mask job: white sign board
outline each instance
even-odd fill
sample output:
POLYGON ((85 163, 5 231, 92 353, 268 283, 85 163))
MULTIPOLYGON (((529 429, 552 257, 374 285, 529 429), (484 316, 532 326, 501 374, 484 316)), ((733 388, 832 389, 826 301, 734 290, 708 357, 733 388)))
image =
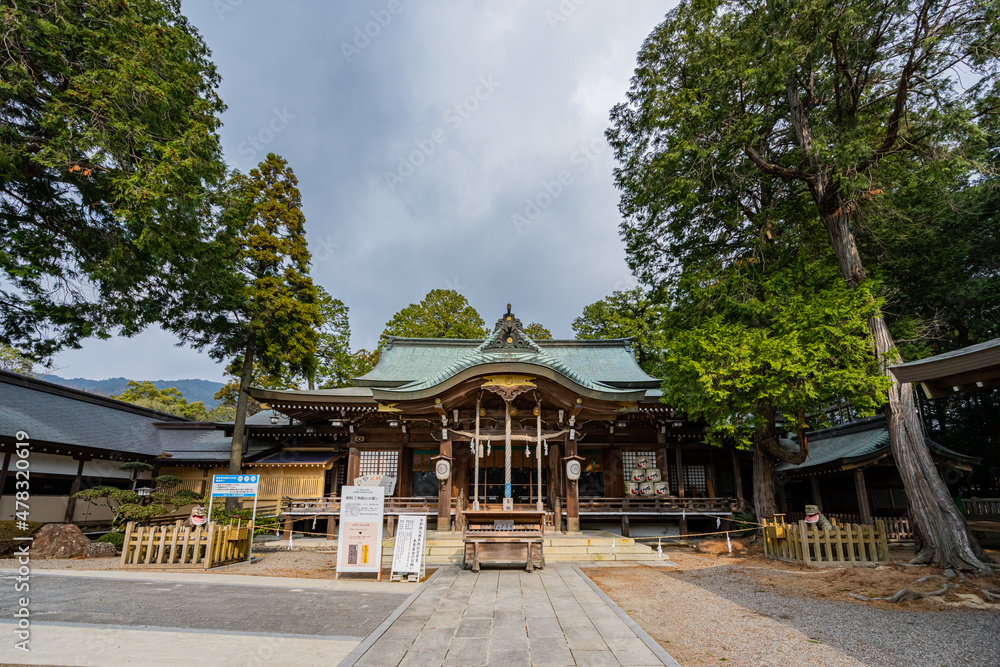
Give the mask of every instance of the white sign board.
POLYGON ((343 486, 341 490, 340 522, 337 551, 337 573, 346 572, 364 572, 377 573, 381 578, 382 544, 382 531, 384 504, 384 489, 380 486, 359 487, 355 486, 343 486))
POLYGON ((360 477, 354 479, 354 486, 382 486, 385 490, 385 496, 391 496, 395 488, 396 478, 383 475, 368 475, 360 477))
POLYGON ((401 515, 397 526, 392 566, 391 571, 392 575, 400 574, 415 574, 419 575, 423 573, 423 558, 425 547, 426 525, 426 516, 401 515))
POLYGON ((235 497, 256 496, 258 492, 258 485, 260 476, 255 474, 242 474, 238 475, 214 475, 211 494, 212 497, 235 497))

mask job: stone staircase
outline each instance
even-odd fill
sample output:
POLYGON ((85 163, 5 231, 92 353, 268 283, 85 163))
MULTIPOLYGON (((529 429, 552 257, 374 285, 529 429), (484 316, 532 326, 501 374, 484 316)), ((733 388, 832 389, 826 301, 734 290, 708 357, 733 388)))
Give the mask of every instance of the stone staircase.
MULTIPOLYGON (((564 562, 657 560, 655 549, 639 544, 632 539, 598 531, 586 531, 576 534, 558 534, 546 536, 544 543, 544 554, 546 563, 564 562)), ((462 537, 461 533, 440 533, 429 531, 426 542, 425 555, 427 565, 462 564, 464 559, 462 537)), ((387 566, 391 564, 395 540, 390 538, 383 541, 383 563, 387 566)))

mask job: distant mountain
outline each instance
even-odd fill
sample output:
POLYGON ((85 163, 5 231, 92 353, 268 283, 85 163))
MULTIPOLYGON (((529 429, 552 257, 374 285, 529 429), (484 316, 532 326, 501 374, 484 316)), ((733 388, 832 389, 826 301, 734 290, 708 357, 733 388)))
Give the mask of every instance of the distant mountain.
MULTIPOLYGON (((184 398, 189 402, 203 401, 208 411, 217 406, 217 402, 214 398, 215 393, 222 388, 223 384, 199 379, 184 379, 180 380, 155 380, 151 382, 159 389, 174 387, 181 391, 184 398)), ((68 379, 53 375, 47 375, 39 379, 60 385, 103 396, 119 395, 127 390, 128 378, 120 377, 101 380, 94 380, 82 378, 74 378, 68 379)))

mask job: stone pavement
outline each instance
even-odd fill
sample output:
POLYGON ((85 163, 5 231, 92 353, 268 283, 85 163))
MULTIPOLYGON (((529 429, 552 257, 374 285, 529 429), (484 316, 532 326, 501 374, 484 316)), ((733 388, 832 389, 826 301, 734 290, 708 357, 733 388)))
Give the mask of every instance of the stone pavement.
POLYGON ((513 667, 524 665, 679 665, 666 652, 607 597, 575 565, 559 563, 531 573, 512 569, 484 570, 477 574, 452 566, 438 570, 425 587, 341 662, 341 666, 444 665, 493 665, 513 667))

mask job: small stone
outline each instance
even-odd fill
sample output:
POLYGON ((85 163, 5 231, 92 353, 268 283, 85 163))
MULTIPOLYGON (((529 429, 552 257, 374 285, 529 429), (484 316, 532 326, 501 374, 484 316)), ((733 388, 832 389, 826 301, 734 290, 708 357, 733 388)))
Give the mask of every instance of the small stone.
POLYGON ((117 556, 117 550, 113 544, 105 542, 91 542, 87 549, 86 557, 90 558, 113 557, 117 556))
POLYGON ((955 570, 948 568, 950 569, 945 569, 943 572, 943 576, 947 579, 951 579, 955 577, 956 575, 955 570))

